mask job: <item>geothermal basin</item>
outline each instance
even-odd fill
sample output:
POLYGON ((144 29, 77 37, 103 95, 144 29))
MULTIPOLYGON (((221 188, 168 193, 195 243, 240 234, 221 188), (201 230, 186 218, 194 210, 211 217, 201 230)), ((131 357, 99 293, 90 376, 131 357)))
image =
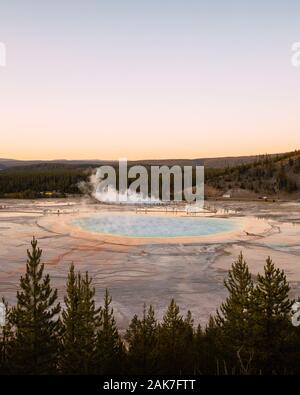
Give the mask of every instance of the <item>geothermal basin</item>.
POLYGON ((210 212, 187 216, 182 207, 159 207, 153 208, 109 206, 79 199, 27 200, 0 200, 0 296, 5 296, 10 304, 14 304, 20 276, 24 273, 26 261, 26 250, 29 246, 32 235, 36 237, 43 254, 46 272, 50 274, 52 286, 57 288, 60 301, 64 304, 65 285, 70 265, 73 261, 76 270, 87 271, 93 278, 97 305, 102 303, 104 291, 108 288, 112 296, 115 315, 120 328, 125 329, 133 315, 142 313, 144 303, 153 305, 158 318, 161 318, 171 298, 175 299, 184 315, 190 308, 196 322, 205 325, 209 317, 227 296, 223 282, 232 263, 242 250, 254 277, 263 270, 264 261, 269 255, 279 267, 285 270, 292 289, 290 297, 297 298, 300 294, 300 203, 230 202, 209 202, 210 212))

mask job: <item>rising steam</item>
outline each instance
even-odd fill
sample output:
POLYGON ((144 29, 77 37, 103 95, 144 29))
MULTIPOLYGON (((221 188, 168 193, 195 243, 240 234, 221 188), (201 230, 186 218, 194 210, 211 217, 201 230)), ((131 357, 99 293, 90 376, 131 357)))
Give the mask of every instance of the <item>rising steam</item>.
POLYGON ((82 193, 93 197, 100 202, 107 203, 115 203, 138 204, 160 204, 161 202, 158 198, 150 197, 137 192, 133 191, 129 188, 126 192, 120 192, 116 190, 114 186, 108 186, 105 191, 98 188, 99 184, 99 180, 96 172, 89 177, 89 179, 87 182, 83 181, 78 184, 78 187, 82 193))

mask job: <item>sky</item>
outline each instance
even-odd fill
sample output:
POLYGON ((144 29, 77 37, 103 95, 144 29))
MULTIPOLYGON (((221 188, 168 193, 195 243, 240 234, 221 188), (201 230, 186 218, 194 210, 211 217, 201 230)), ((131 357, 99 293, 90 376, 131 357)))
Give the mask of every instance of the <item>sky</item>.
POLYGON ((285 152, 300 148, 300 67, 293 67, 291 61, 293 42, 300 42, 300 0, 254 0, 250 1, 236 0, 137 0, 50 0, 0 0, 0 41, 6 46, 6 67, 0 67, 0 157, 23 159, 100 159, 193 158, 285 152))

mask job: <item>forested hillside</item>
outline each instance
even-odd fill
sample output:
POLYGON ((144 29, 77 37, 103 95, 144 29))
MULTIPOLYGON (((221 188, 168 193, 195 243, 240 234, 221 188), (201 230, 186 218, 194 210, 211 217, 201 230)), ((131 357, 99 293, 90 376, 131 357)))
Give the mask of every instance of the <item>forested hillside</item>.
MULTIPOLYGON (((252 197, 266 196, 283 196, 298 197, 300 193, 300 151, 295 151, 290 153, 278 155, 268 155, 256 157, 256 160, 236 166, 228 166, 221 168, 212 168, 205 166, 206 187, 212 188, 215 195, 220 196, 228 191, 234 191, 238 190, 250 193, 252 197)), ((11 167, 0 171, 0 198, 30 198, 55 197, 63 197, 69 194, 81 194, 78 184, 82 181, 87 181, 100 163, 87 164, 43 163, 31 165, 11 167)), ((182 163, 178 161, 170 161, 169 165, 188 164, 187 162, 182 163)), ((151 162, 143 161, 144 165, 149 170, 151 162)), ((165 161, 154 163, 157 165, 167 165, 165 161)), ((139 162, 131 162, 128 166, 135 165, 139 162)), ((114 161, 113 165, 117 168, 118 164, 114 161)), ((192 160, 189 165, 194 165, 192 160)))
POLYGON ((223 169, 211 169, 206 172, 206 181, 207 185, 211 186, 223 193, 229 190, 235 190, 239 189, 252 192, 258 195, 272 195, 270 196, 289 194, 297 194, 300 190, 300 152, 296 151, 287 154, 272 156, 267 155, 256 162, 233 167, 227 167, 223 169))
POLYGON ((79 181, 86 181, 91 173, 92 170, 86 165, 79 166, 59 164, 53 164, 42 164, 23 167, 15 167, 4 170, 0 172, 0 197, 19 198, 30 198, 55 197, 63 197, 67 194, 76 194, 80 193, 78 186, 79 181))

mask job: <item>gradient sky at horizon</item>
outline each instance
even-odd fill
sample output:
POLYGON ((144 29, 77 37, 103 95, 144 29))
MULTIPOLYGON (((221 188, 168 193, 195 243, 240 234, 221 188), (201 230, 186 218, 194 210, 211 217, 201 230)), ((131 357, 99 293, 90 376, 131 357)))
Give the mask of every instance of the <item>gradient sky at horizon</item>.
POLYGON ((300 1, 186 0, 154 0, 66 1, 0 0, 0 42, 5 43, 7 50, 7 67, 0 67, 0 157, 24 159, 116 159, 120 157, 131 159, 158 158, 190 158, 282 152, 300 148, 300 69, 291 66, 291 47, 294 41, 300 41, 300 1))

